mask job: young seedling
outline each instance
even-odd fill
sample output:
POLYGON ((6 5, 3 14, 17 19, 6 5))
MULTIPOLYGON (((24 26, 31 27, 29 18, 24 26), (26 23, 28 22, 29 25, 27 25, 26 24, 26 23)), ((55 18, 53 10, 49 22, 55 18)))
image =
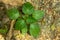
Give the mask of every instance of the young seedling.
POLYGON ((40 31, 40 27, 37 22, 38 22, 38 20, 42 19, 44 16, 44 11, 42 10, 35 10, 31 3, 27 2, 23 4, 22 7, 22 11, 23 15, 22 13, 23 16, 17 19, 17 20, 15 24, 15 28, 14 26, 15 30, 20 30, 22 34, 24 34, 28 33, 32 36, 36 38, 37 37, 39 36, 40 31))
MULTIPOLYGON (((22 12, 19 14, 19 11, 17 10, 17 8, 11 8, 11 9, 7 10, 7 14, 9 18, 10 18, 11 20, 17 20, 15 22, 14 28, 15 30, 20 30, 22 34, 24 35, 29 32, 30 35, 32 36, 35 37, 35 38, 38 37, 39 34, 40 33, 40 27, 37 22, 38 22, 38 20, 42 19, 44 17, 44 11, 43 10, 35 10, 31 3, 27 2, 22 5, 22 9, 21 8, 22 12), (21 17, 19 17, 20 15, 21 17), (22 13, 22 14, 21 13, 22 13), (21 14, 21 15, 20 14, 21 14), (22 16, 21 15, 22 15, 22 16)), ((13 27, 11 26, 12 29, 13 27)))

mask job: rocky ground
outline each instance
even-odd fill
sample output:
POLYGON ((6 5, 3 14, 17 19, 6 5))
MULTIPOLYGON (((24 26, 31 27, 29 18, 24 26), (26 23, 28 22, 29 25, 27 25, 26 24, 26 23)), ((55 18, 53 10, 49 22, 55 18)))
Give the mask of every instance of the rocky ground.
MULTIPOLYGON (((8 8, 16 6, 17 7, 22 5, 23 3, 28 2, 32 3, 35 8, 37 9, 44 10, 45 11, 45 15, 43 19, 39 22, 37 23, 41 24, 41 33, 40 31, 41 35, 36 39, 27 34, 25 36, 20 33, 20 31, 14 30, 13 34, 13 38, 12 36, 11 40, 60 40, 60 0, 0 0, 0 27, 7 26, 8 26, 9 29, 10 27, 10 25, 11 21, 10 23, 11 19, 10 21, 9 19, 6 15, 4 10, 7 8, 8 10, 8 8)), ((5 36, 1 34, 0 35, 0 40, 5 40, 5 38, 6 34, 5 36)))

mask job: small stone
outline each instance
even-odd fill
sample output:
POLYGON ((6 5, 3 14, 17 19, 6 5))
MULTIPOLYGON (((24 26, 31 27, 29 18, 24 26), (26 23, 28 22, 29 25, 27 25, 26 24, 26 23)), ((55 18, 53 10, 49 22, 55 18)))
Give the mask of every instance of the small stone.
POLYGON ((0 40, 5 40, 3 36, 0 34, 0 40))

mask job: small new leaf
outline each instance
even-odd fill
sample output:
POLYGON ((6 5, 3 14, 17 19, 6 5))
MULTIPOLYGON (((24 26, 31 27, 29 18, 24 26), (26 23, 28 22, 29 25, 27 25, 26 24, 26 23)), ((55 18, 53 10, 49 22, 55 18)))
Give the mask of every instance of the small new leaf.
POLYGON ((26 20, 26 23, 30 24, 36 22, 36 21, 33 17, 29 16, 26 20))
POLYGON ((26 35, 27 31, 27 26, 26 26, 21 30, 23 35, 26 35))

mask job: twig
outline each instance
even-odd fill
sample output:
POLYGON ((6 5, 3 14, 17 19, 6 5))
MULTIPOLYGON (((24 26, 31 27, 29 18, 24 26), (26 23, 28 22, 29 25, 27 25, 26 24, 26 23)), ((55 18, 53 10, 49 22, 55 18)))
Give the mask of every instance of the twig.
POLYGON ((7 34, 6 40, 10 40, 12 36, 13 27, 15 22, 15 20, 12 20, 11 23, 10 29, 8 33, 7 34))

